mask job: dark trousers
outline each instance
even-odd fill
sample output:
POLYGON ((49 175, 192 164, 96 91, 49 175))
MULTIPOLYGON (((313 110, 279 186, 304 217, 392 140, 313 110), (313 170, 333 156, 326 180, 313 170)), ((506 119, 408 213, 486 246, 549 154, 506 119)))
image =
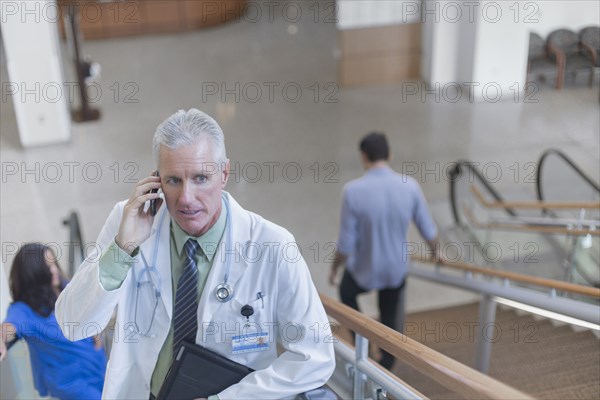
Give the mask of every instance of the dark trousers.
MULTIPOLYGON (((378 305, 380 313, 380 319, 383 324, 402 333, 403 320, 397 322, 398 309, 402 310, 402 317, 404 308, 403 300, 404 296, 405 281, 397 288, 383 289, 378 291, 378 305)), ((358 306, 357 295, 370 291, 360 287, 356 282, 349 272, 345 270, 340 286, 340 298, 344 304, 356 310, 360 311, 358 306)), ((393 366, 394 358, 391 354, 382 350, 382 357, 379 364, 389 369, 393 366)))

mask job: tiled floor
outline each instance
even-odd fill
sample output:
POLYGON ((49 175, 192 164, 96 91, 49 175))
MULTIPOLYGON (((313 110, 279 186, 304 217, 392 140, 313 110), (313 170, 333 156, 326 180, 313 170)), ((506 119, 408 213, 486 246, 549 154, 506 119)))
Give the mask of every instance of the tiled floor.
MULTIPOLYGON (((443 174, 448 164, 457 159, 470 159, 500 170, 497 186, 511 198, 532 198, 534 194, 533 184, 524 182, 528 162, 534 162, 545 149, 556 146, 570 155, 597 181, 600 174, 600 142, 598 76, 594 89, 575 83, 560 92, 544 87, 527 102, 509 99, 496 103, 470 103, 466 98, 456 103, 406 94, 406 85, 352 89, 337 87, 337 34, 335 25, 302 18, 293 28, 277 14, 275 20, 252 23, 247 20, 203 31, 87 42, 83 51, 103 66, 99 82, 103 94, 96 105, 104 115, 100 121, 74 125, 71 143, 23 150, 19 143, 12 101, 2 103, 0 114, 0 154, 3 167, 15 162, 21 170, 39 168, 39 173, 3 177, 1 196, 1 239, 4 266, 10 265, 12 244, 33 241, 61 243, 67 241, 67 232, 60 222, 72 209, 80 213, 85 242, 93 241, 115 202, 128 196, 135 181, 152 170, 151 138, 156 125, 177 109, 195 107, 215 116, 225 132, 229 158, 237 169, 227 188, 242 205, 285 227, 296 235, 319 290, 331 296, 337 292, 326 283, 332 246, 337 234, 342 185, 361 174, 356 142, 369 130, 386 131, 392 143, 392 167, 412 173, 420 182, 442 230, 451 222, 448 204, 448 183, 443 174), (56 180, 53 174, 57 164, 62 175, 56 180), (273 99, 269 99, 269 86, 274 88, 273 99)), ((412 311, 468 300, 472 296, 414 280, 409 283, 407 307, 412 311)), ((364 298, 367 313, 374 313, 373 297, 364 298)), ((2 81, 9 79, 2 65, 2 81)))

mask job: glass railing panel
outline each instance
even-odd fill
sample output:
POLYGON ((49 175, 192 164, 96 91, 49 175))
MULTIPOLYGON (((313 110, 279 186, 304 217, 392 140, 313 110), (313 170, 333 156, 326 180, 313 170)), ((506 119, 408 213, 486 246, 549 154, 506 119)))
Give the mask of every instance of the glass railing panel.
MULTIPOLYGON (((460 235, 456 235, 442 244, 446 257, 451 261, 460 261, 496 269, 595 287, 600 280, 600 260, 598 242, 598 236, 591 235, 577 236, 566 233, 544 233, 522 230, 531 227, 566 229, 565 221, 589 221, 588 218, 576 219, 566 212, 559 216, 536 209, 507 210, 500 208, 485 208, 473 193, 470 187, 474 186, 490 201, 495 200, 485 186, 476 180, 460 179, 455 182, 455 204, 462 226, 460 235), (494 224, 502 224, 503 228, 493 228, 494 224)), ((544 291, 549 290, 537 288, 544 291)))
POLYGON ((575 245, 574 252, 571 260, 572 272, 572 282, 585 285, 590 285, 596 287, 600 287, 600 237, 590 235, 586 235, 577 238, 575 245))

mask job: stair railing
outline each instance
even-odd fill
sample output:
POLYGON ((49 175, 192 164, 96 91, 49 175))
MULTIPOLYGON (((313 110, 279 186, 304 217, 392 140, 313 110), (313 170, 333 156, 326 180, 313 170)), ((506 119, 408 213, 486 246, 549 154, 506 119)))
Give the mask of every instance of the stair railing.
MULTIPOLYGON (((355 344, 356 351, 345 356, 344 362, 352 363, 353 371, 353 391, 352 398, 358 400, 364 399, 364 389, 363 382, 364 376, 381 383, 391 379, 391 375, 376 366, 367 358, 368 348, 370 342, 390 353, 402 362, 407 364, 439 383, 448 389, 468 399, 531 399, 530 396, 446 356, 392 329, 353 309, 326 296, 321 294, 321 299, 328 315, 345 327, 356 333, 355 344)), ((403 382, 396 378, 390 385, 381 386, 396 398, 423 398, 425 397, 403 382)), ((338 340, 335 344, 336 350, 336 355, 345 355, 349 351, 339 350, 347 346, 338 340)))
POLYGON ((559 318, 600 330, 600 306, 564 297, 558 296, 557 291, 571 293, 589 297, 597 303, 600 299, 600 289, 571 283, 482 267, 460 262, 436 262, 424 257, 412 257, 413 262, 408 271, 409 276, 427 280, 481 294, 479 313, 477 342, 475 366, 478 371, 488 373, 492 342, 484 339, 486 334, 485 329, 495 323, 495 319, 497 302, 503 299, 509 300, 513 304, 521 304, 534 307, 544 311, 549 318, 559 318), (534 285, 549 290, 541 291, 515 285, 520 284, 534 285), (434 264, 435 268, 427 268, 418 264, 434 264), (476 279, 475 274, 483 275, 483 279, 476 279), (499 278, 496 281, 489 278, 499 278))

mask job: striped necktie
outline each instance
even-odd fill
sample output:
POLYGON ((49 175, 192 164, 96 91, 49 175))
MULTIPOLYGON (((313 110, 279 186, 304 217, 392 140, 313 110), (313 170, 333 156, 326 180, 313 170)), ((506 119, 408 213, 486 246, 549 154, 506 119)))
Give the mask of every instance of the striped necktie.
POLYGON ((197 265, 195 259, 195 255, 200 246, 197 241, 193 239, 189 239, 184 245, 185 257, 183 272, 179 280, 176 292, 173 322, 174 320, 174 330, 173 351, 175 356, 182 341, 186 339, 195 342, 197 327, 197 315, 198 303, 197 299, 198 281, 198 276, 197 265))

